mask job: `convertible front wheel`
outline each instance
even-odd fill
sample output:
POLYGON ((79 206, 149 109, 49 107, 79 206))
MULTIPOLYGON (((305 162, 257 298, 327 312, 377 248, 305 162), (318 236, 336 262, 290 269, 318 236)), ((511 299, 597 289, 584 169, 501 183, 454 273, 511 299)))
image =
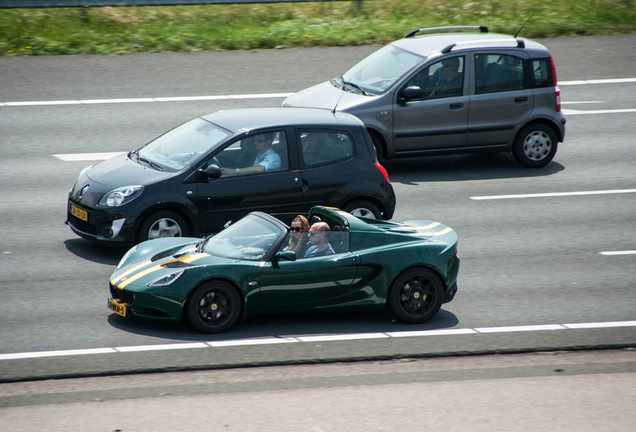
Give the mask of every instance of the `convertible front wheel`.
POLYGON ((206 283, 196 289, 189 299, 186 306, 186 316, 190 324, 199 331, 206 333, 216 333, 223 332, 231 328, 239 318, 241 307, 240 297, 236 290, 227 282, 219 281, 215 281, 206 283))
POLYGON ((441 306, 443 298, 443 284, 439 276, 431 270, 426 268, 414 268, 404 272, 395 279, 389 292, 388 304, 391 311, 397 318, 406 323, 422 323, 429 320, 436 315, 441 306))

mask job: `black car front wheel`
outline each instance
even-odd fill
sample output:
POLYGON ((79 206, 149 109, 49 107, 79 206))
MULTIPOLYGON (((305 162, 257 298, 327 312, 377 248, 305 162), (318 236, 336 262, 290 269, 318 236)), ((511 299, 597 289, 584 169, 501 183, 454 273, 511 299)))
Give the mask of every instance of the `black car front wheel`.
POLYGON ((532 168, 543 167, 552 160, 557 150, 557 137, 554 131, 549 126, 539 123, 529 125, 522 129, 516 138, 513 149, 513 155, 518 162, 525 167, 532 168))
POLYGON ((407 323, 422 323, 429 320, 436 315, 442 304, 444 291, 442 281, 438 275, 430 269, 424 268, 412 268, 399 275, 393 282, 389 292, 388 305, 392 313, 400 320, 407 323))
POLYGON ((153 214, 144 221, 139 231, 139 242, 151 239, 170 237, 182 237, 188 235, 187 226, 183 218, 173 211, 161 211, 153 214))
POLYGON ((241 304, 239 295, 232 285, 222 281, 212 281, 204 284, 197 288, 190 297, 186 305, 186 317, 190 324, 196 329, 205 333, 216 333, 223 332, 231 328, 235 324, 239 317, 241 309, 241 304))
POLYGON ((374 219, 381 219, 381 213, 377 206, 370 202, 365 200, 356 200, 344 206, 343 210, 357 217, 362 217, 374 219))

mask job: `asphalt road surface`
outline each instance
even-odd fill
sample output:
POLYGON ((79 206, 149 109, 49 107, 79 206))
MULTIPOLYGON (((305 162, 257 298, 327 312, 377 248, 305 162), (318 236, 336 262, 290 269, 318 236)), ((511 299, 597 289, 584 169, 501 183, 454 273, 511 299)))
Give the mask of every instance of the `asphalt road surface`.
POLYGON ((632 432, 636 421, 636 350, 609 350, 478 356, 454 358, 414 359, 317 365, 282 366, 197 372, 185 372, 25 382, 0 385, 0 423, 4 430, 61 432, 74 431, 134 432, 149 431, 316 431, 417 431, 526 432, 531 431, 632 432))
POLYGON ((398 200, 394 220, 431 219, 450 225, 459 233, 461 264, 458 296, 431 322, 413 327, 395 322, 388 315, 340 314, 253 318, 225 335, 201 335, 184 326, 122 319, 106 311, 107 279, 125 251, 91 244, 77 237, 64 225, 67 193, 81 169, 100 158, 95 153, 128 151, 192 117, 220 109, 280 105, 285 95, 339 74, 378 47, 345 47, 242 52, 163 53, 117 56, 0 57, 0 296, 0 381, 153 371, 359 360, 383 360, 455 354, 503 353, 580 348, 636 346, 636 102, 636 35, 543 39, 555 58, 567 119, 567 135, 553 162, 539 171, 520 168, 510 155, 467 155, 403 160, 386 163, 398 200))

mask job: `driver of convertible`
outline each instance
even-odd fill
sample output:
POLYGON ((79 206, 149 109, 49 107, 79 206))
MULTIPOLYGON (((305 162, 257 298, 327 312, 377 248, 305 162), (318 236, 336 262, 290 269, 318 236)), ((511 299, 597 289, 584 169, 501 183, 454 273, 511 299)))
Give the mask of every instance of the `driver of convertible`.
POLYGON ((325 222, 315 222, 311 227, 308 234, 311 245, 307 250, 304 256, 306 258, 330 255, 334 254, 335 252, 328 240, 328 233, 330 230, 329 225, 325 222))
POLYGON ((234 175, 255 174, 278 170, 281 168, 281 159, 279 155, 272 147, 272 143, 275 137, 275 133, 266 133, 264 134, 256 135, 254 138, 254 145, 258 153, 252 165, 248 167, 232 168, 222 168, 222 175, 234 175))

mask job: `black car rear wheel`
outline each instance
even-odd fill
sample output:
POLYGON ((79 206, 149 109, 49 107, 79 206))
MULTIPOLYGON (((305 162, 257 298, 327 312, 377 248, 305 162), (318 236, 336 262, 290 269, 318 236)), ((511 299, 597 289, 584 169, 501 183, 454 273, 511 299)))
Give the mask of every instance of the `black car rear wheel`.
POLYGON ((188 236, 187 226, 183 218, 173 211, 161 211, 153 214, 144 221, 139 231, 139 242, 155 238, 176 237, 188 236))
POLYGON ((393 282, 389 292, 388 304, 391 311, 397 318, 406 323, 422 323, 430 319, 437 314, 441 306, 443 298, 443 284, 439 276, 431 270, 426 268, 421 267, 407 270, 398 276, 393 282))
POLYGON ((240 297, 236 290, 231 285, 226 282, 220 281, 214 281, 205 283, 196 289, 189 299, 186 305, 186 315, 187 319, 192 326, 198 330, 205 333, 217 333, 225 331, 231 328, 239 318, 241 307, 240 297))

